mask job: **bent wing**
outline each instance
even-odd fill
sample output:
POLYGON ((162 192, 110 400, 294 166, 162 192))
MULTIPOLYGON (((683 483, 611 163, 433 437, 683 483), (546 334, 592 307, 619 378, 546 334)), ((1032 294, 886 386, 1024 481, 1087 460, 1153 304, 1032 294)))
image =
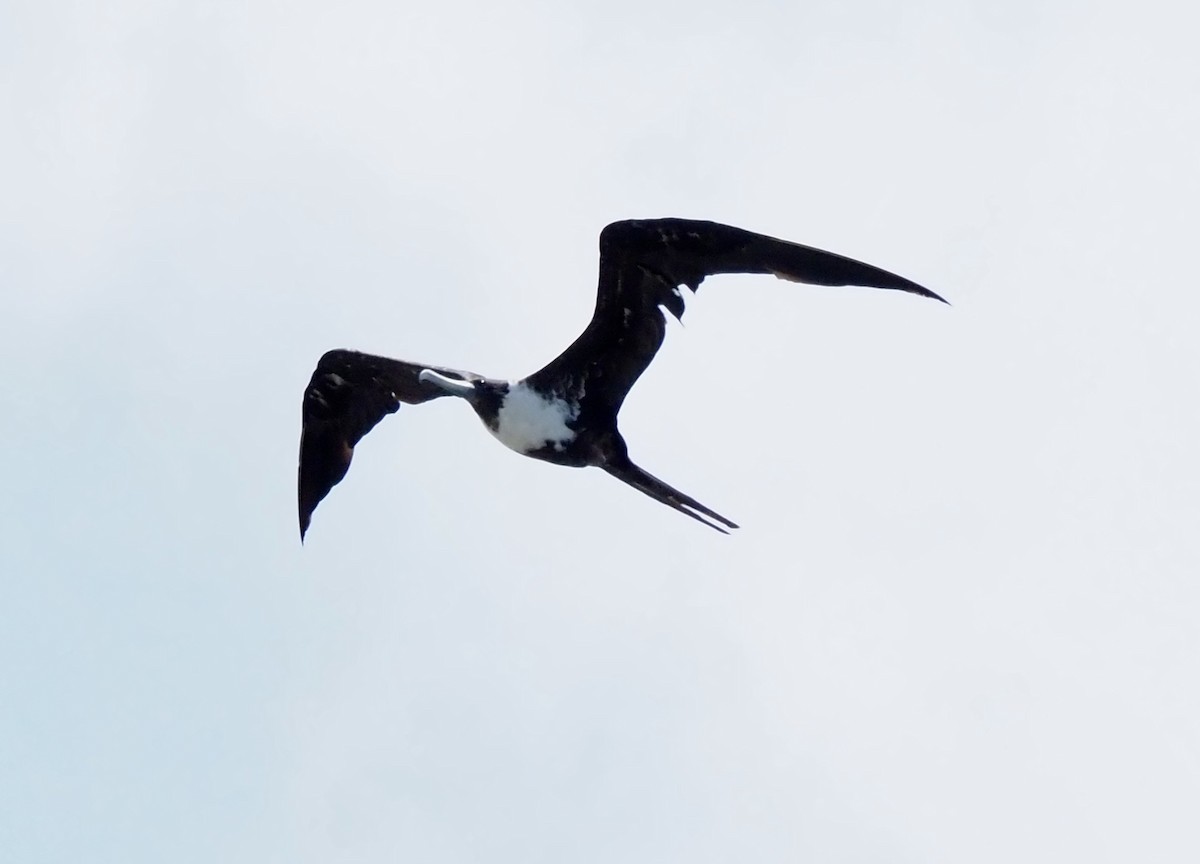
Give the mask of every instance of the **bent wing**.
POLYGON ((665 333, 664 308, 680 320, 686 308, 680 286, 687 285, 694 293, 707 276, 730 273, 771 274, 790 281, 829 286, 854 285, 904 291, 945 302, 939 295, 906 278, 847 257, 714 222, 669 218, 648 220, 629 220, 611 223, 601 232, 599 280, 595 312, 587 328, 558 358, 525 380, 542 391, 588 393, 584 406, 614 416, 628 392, 661 346, 665 333))
POLYGON ((298 473, 298 502, 300 531, 302 541, 316 506, 345 475, 351 462, 355 445, 384 417, 398 410, 400 403, 418 404, 445 395, 439 388, 420 382, 418 376, 423 369, 430 369, 445 376, 476 381, 480 376, 457 370, 419 364, 351 351, 338 349, 327 352, 321 357, 304 393, 298 473))

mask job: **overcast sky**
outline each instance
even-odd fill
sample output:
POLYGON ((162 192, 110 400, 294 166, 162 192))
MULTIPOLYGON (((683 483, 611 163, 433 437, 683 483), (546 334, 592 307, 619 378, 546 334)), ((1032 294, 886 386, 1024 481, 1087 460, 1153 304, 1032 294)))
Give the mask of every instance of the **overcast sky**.
POLYGON ((1195 861, 1200 854, 1200 406, 1196 234, 1200 221, 1200 70, 1193 19, 1179 3, 522 2, 17 3, 0 3, 0 453, 0 856, 7 862, 830 862, 1195 861), (496 444, 458 399, 399 411, 360 444, 351 474, 323 503, 301 548, 294 495, 301 392, 321 351, 341 346, 516 378, 547 362, 583 328, 594 301, 597 232, 615 218, 668 215, 715 219, 862 258, 938 290, 953 307, 894 292, 800 286, 758 276, 708 280, 625 406, 621 423, 637 463, 744 526, 727 538, 590 469, 576 472, 520 458, 496 444))

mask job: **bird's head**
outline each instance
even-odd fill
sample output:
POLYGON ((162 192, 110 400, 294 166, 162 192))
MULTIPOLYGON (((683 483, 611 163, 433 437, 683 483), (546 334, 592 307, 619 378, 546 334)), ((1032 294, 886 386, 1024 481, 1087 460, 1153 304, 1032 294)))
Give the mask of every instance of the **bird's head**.
POLYGON ((448 395, 458 396, 471 401, 476 394, 475 382, 448 377, 429 369, 423 369, 418 376, 420 382, 430 384, 448 395))
POLYGON ((419 374, 419 380, 440 390, 447 395, 463 398, 469 403, 484 422, 493 425, 509 387, 506 382, 482 378, 467 380, 448 377, 429 369, 423 369, 419 374))

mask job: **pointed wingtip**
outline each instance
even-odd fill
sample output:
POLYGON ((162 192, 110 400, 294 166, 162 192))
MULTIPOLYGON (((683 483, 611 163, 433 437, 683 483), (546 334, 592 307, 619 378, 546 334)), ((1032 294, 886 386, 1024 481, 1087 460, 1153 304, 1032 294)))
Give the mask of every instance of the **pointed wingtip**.
POLYGON ((900 290, 920 296, 935 300, 947 305, 952 305, 944 297, 920 284, 901 277, 896 277, 900 282, 884 286, 870 286, 873 287, 883 287, 896 288, 900 290))

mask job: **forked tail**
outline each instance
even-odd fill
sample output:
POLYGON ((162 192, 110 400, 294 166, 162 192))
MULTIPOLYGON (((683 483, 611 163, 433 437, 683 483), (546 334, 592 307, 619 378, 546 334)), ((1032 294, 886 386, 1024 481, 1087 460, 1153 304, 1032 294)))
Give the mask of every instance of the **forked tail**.
POLYGON ((689 496, 677 490, 635 465, 626 458, 606 462, 601 466, 606 472, 656 500, 724 534, 730 534, 725 528, 738 529, 738 525, 713 511, 689 496), (702 517, 706 516, 722 524, 715 524, 702 517))

